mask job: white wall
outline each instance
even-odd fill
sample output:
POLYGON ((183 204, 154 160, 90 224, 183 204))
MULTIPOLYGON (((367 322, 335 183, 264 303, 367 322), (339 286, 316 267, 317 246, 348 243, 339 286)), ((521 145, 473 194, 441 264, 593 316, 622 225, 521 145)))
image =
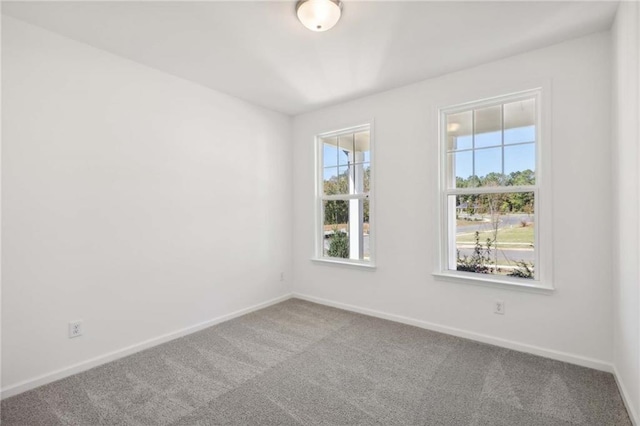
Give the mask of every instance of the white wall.
POLYGON ((293 125, 294 163, 294 292, 313 298, 391 315, 410 322, 607 370, 612 360, 611 212, 610 33, 600 33, 358 100, 295 117, 293 125), (555 293, 548 295, 438 280, 433 277, 438 257, 438 168, 437 107, 531 88, 542 83, 551 84, 551 153, 553 173, 553 233, 543 235, 553 241, 555 293), (314 134, 366 121, 369 117, 374 119, 375 157, 377 271, 369 271, 310 262, 314 249, 314 134), (493 302, 498 299, 506 301, 506 316, 493 314, 493 302))
POLYGON ((639 245, 640 231, 638 224, 640 213, 640 175, 638 171, 639 163, 640 81, 640 8, 637 2, 621 2, 612 31, 614 53, 613 96, 613 106, 614 116, 613 129, 614 139, 613 174, 615 193, 613 229, 614 241, 613 262, 614 284, 614 362, 619 382, 624 391, 630 413, 639 423, 640 405, 640 294, 639 290, 640 268, 640 249, 639 245))
POLYGON ((616 150, 611 154, 609 34, 598 34, 296 117, 293 121, 294 149, 291 153, 291 123, 288 118, 9 18, 2 19, 2 141, 3 265, 2 324, 2 389, 12 391, 37 378, 136 344, 285 295, 291 280, 279 281, 281 271, 291 278, 293 257, 296 294, 393 316, 410 322, 604 369, 613 361, 633 411, 640 407, 638 285, 640 249, 636 238, 621 238, 639 233, 640 191, 637 140, 638 93, 638 55, 629 54, 638 31, 638 5, 622 4, 614 32, 614 93, 616 150), (541 85, 551 84, 553 195, 554 294, 548 295, 434 280, 437 252, 437 150, 436 107, 541 85), (375 118, 376 167, 377 271, 372 271, 310 263, 313 252, 313 135, 375 118), (66 338, 68 320, 84 319, 85 336, 77 339, 66 338), (498 298, 506 302, 506 316, 493 315, 491 303, 498 298))
POLYGON ((290 283, 280 281, 280 271, 291 276, 291 119, 4 16, 2 21, 3 148, 2 165, 3 242, 2 263, 2 330, 3 390, 12 390, 22 382, 190 326, 287 294, 290 283), (84 319, 84 337, 67 339, 67 322, 84 319))

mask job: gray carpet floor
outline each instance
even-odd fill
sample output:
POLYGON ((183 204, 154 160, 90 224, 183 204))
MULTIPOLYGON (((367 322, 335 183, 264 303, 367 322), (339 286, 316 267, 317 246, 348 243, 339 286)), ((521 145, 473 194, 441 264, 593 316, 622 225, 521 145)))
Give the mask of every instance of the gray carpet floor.
POLYGON ((598 371, 298 300, 293 299, 2 401, 2 425, 253 425, 332 425, 378 424, 383 425, 631 425, 612 375, 598 371))

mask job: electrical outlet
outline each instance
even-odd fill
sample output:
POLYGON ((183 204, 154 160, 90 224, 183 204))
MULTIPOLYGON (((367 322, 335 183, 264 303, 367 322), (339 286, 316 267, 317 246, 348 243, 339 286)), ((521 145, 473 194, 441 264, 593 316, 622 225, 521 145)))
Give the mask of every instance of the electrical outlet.
POLYGON ((284 272, 281 272, 280 277, 280 281, 285 281, 284 272))
POLYGON ((504 315, 505 313, 505 302, 500 300, 496 300, 494 306, 494 312, 495 314, 504 315))
POLYGON ((79 321, 73 321, 69 323, 69 338, 71 338, 78 337, 82 335, 82 320, 77 320, 79 321))

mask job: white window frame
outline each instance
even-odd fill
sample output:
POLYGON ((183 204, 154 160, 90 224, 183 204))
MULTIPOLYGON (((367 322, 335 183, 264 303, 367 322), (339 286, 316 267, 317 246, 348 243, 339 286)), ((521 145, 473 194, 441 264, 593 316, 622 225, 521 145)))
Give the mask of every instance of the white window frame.
POLYGON ((312 261, 327 264, 333 264, 368 269, 375 269, 375 210, 374 183, 375 163, 374 132, 373 119, 363 124, 343 127, 338 130, 329 131, 317 134, 315 138, 315 226, 315 252, 312 261), (369 163, 371 171, 369 177, 369 192, 365 194, 348 194, 324 195, 324 180, 323 171, 324 167, 323 148, 322 139, 360 132, 369 130, 369 163), (324 244, 325 240, 324 227, 323 201, 334 200, 351 200, 360 199, 369 201, 369 260, 338 258, 329 257, 324 255, 324 244))
POLYGON ((544 87, 531 89, 440 108, 438 112, 438 130, 440 174, 439 197, 440 226, 439 269, 434 275, 450 281, 513 288, 539 290, 544 292, 554 290, 550 273, 552 257, 551 251, 550 172, 550 163, 547 157, 549 139, 548 114, 550 107, 547 97, 542 94, 547 92, 544 87), (447 152, 447 128, 446 119, 447 115, 514 102, 535 97, 536 110, 535 171, 535 185, 522 187, 514 186, 476 188, 471 191, 464 189, 448 188, 448 174, 450 167, 447 152), (515 192, 534 192, 535 202, 534 219, 535 275, 533 279, 460 271, 450 269, 451 255, 456 250, 455 234, 452 234, 450 215, 449 196, 470 193, 498 193, 515 192))

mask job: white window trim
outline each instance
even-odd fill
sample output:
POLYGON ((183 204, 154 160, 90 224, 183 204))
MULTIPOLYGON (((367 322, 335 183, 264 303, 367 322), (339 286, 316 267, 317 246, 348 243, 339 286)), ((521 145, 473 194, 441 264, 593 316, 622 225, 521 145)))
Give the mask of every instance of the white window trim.
MULTIPOLYGON (((439 236, 438 242, 439 257, 438 270, 432 274, 435 278, 450 282, 479 285, 510 289, 549 293, 555 290, 552 278, 552 221, 551 202, 550 115, 551 108, 549 84, 542 84, 535 88, 482 99, 478 101, 469 101, 439 108, 437 112, 439 156, 439 184, 438 188, 439 236), (535 194, 536 206, 534 214, 535 228, 534 232, 536 250, 535 259, 536 279, 529 279, 452 270, 448 269, 449 231, 447 221, 448 215, 447 196, 455 194, 456 190, 447 189, 447 152, 445 131, 446 127, 445 119, 448 114, 497 105, 516 100, 531 98, 533 95, 536 99, 536 184, 532 190, 535 194)), ((492 187, 490 188, 478 188, 478 192, 509 192, 518 187, 492 187)))
POLYGON ((315 160, 314 174, 315 186, 315 217, 314 224, 315 228, 314 255, 311 259, 314 263, 370 270, 376 269, 375 244, 375 163, 375 146, 374 121, 370 119, 350 126, 342 126, 337 130, 321 132, 316 135, 314 140, 315 160), (330 196, 324 196, 323 189, 323 180, 321 176, 323 168, 323 149, 321 139, 353 133, 365 129, 369 129, 370 147, 370 157, 369 162, 371 170, 369 178, 369 192, 368 196, 361 194, 330 196), (322 207, 322 201, 329 199, 346 199, 367 199, 369 203, 369 260, 334 258, 324 256, 324 239, 322 207))

